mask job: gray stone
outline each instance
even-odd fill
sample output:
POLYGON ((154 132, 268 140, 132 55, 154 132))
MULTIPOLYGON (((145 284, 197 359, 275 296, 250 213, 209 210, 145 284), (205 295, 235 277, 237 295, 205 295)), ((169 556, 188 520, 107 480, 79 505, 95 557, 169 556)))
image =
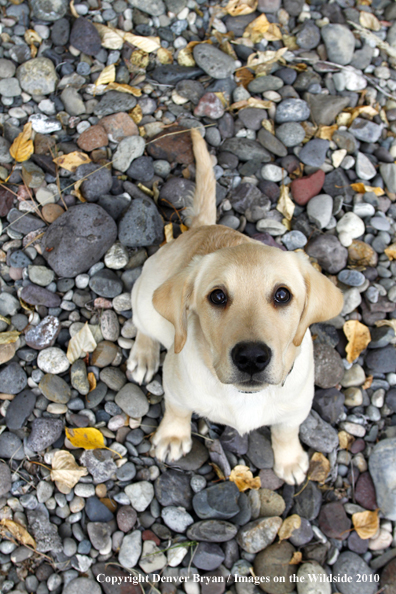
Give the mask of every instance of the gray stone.
POLYGON ((0 436, 0 457, 5 459, 11 458, 15 460, 21 460, 25 457, 23 445, 21 441, 18 436, 8 431, 4 431, 0 436))
POLYGON ((36 402, 36 396, 29 390, 23 390, 12 400, 7 410, 5 419, 8 429, 13 430, 21 429, 25 424, 33 410, 36 402))
POLYGON ((119 222, 119 239, 122 244, 129 247, 142 247, 156 244, 160 244, 163 240, 163 223, 155 205, 150 199, 146 198, 135 198, 130 206, 119 222))
POLYGON ((51 445, 56 442, 63 432, 63 424, 62 420, 58 419, 36 418, 31 425, 31 432, 27 442, 28 447, 34 452, 41 452, 51 445))
POLYGON ((255 467, 261 469, 272 468, 274 464, 274 459, 273 452, 270 440, 258 430, 256 430, 251 432, 248 436, 249 447, 248 449, 247 456, 255 467))
POLYGON ((277 91, 282 88, 284 84, 281 78, 276 76, 268 75, 266 76, 259 76, 253 79, 248 85, 248 90, 252 93, 263 93, 267 91, 277 91))
POLYGON ((353 136, 359 140, 368 143, 374 143, 378 141, 381 135, 383 126, 362 118, 357 117, 353 122, 349 129, 353 136))
POLYGON ((298 155, 301 161, 306 165, 319 168, 324 162, 326 157, 326 153, 328 149, 330 144, 328 140, 320 139, 321 138, 316 138, 309 141, 301 150, 298 155))
POLYGON ((18 67, 16 75, 23 90, 32 95, 47 95, 54 92, 55 90, 58 79, 53 62, 49 59, 44 57, 40 57, 29 60, 20 66, 18 67))
POLYGON ((190 514, 183 508, 179 507, 168 506, 162 509, 161 516, 165 524, 173 531, 181 534, 185 532, 188 527, 193 524, 194 520, 190 514))
POLYGON ((63 594, 101 594, 102 589, 98 582, 84 577, 79 577, 72 580, 67 583, 67 584, 63 589, 63 594))
POLYGON ((380 164, 380 170, 381 176, 382 176, 386 186, 391 193, 396 193, 396 165, 393 163, 389 163, 385 164, 380 164))
POLYGON ((247 161, 256 160, 260 162, 270 162, 271 158, 270 154, 256 141, 245 138, 227 138, 222 146, 222 150, 228 151, 234 154, 242 161, 247 161))
POLYGON ((225 79, 232 75, 235 69, 235 60, 231 57, 212 45, 206 43, 197 45, 193 49, 194 58, 198 66, 211 77, 217 79, 225 79))
POLYGON ((282 236, 282 242, 286 247, 290 251, 296 250, 305 246, 307 242, 307 238, 302 232, 297 230, 294 230, 288 233, 287 233, 282 236))
POLYGON ((321 32, 326 48, 329 61, 345 66, 351 62, 355 47, 355 39, 351 30, 346 26, 338 24, 330 24, 322 28, 321 32))
POLYGON ((320 29, 316 26, 312 20, 307 20, 302 28, 299 32, 296 37, 296 42, 302 49, 309 50, 316 48, 320 42, 320 29))
POLYGON ((285 145, 274 135, 263 128, 258 132, 258 141, 263 145, 265 149, 278 156, 283 157, 287 155, 287 149, 285 145))
POLYGON ((94 484, 100 484, 113 479, 117 469, 112 454, 109 450, 98 449, 96 450, 85 450, 80 458, 80 463, 85 466, 90 474, 92 475, 94 484))
POLYGON ((132 383, 127 383, 118 393, 115 398, 116 404, 128 415, 133 418, 137 418, 145 416, 149 409, 149 404, 145 395, 139 387, 132 383))
POLYGON ((70 44, 80 51, 90 56, 95 56, 101 51, 101 39, 99 34, 93 23, 90 20, 80 17, 74 21, 70 36, 70 44))
POLYGON ((145 149, 145 142, 142 136, 130 136, 121 140, 113 157, 113 167, 117 170, 124 172, 128 169, 133 160, 141 156, 145 149))
POLYGON ((4 58, 0 58, 0 78, 8 79, 14 76, 16 69, 16 67, 14 63, 10 60, 4 58))
POLYGON ((2 369, 0 373, 0 392, 7 394, 17 394, 25 388, 27 384, 27 377, 26 373, 22 368, 17 362, 12 362, 2 369))
POLYGON ((308 255, 317 259, 321 267, 327 272, 331 274, 336 274, 346 267, 348 256, 348 250, 341 245, 336 236, 324 234, 316 237, 309 241, 306 248, 308 255))
POLYGON ((21 90, 19 82, 16 78, 9 78, 7 79, 0 79, 0 94, 4 97, 16 97, 21 94, 21 90))
POLYGON ((358 586, 359 594, 375 594, 378 589, 378 584, 373 580, 374 572, 361 557, 355 553, 347 551, 340 554, 333 567, 333 575, 338 577, 337 587, 342 594, 356 594, 357 582, 357 575, 361 576, 358 586), (352 578, 350 581, 341 581, 342 576, 346 576, 352 578))
POLYGON ((220 520, 204 520, 195 523, 188 528, 187 533, 187 539, 194 540, 219 543, 222 542, 226 542, 234 538, 237 532, 237 527, 233 524, 229 522, 220 520))
POLYGON ((9 467, 4 463, 0 463, 0 496, 2 497, 4 496, 10 491, 12 483, 11 478, 11 473, 9 467))
POLYGON ((394 487, 396 477, 395 473, 396 465, 396 438, 389 438, 381 441, 375 445, 369 458, 369 470, 375 486, 378 505, 386 518, 394 521, 396 518, 396 495, 394 487))
POLYGON ((148 2, 145 0, 129 0, 130 4, 134 7, 152 16, 159 16, 165 13, 165 3, 161 0, 151 0, 148 2))
POLYGON ((125 489, 125 492, 130 500, 132 506, 137 512, 141 512, 145 510, 150 504, 154 496, 154 489, 152 484, 148 481, 140 481, 127 486, 125 489))
POLYGON ((41 350, 53 346, 61 329, 59 319, 53 316, 46 316, 38 325, 30 328, 25 335, 26 344, 36 350, 41 350))
POLYGON ((321 194, 314 197, 308 202, 307 207, 307 213, 310 220, 320 229, 322 229, 328 225, 330 221, 332 216, 333 204, 333 199, 329 196, 325 194, 321 194))
POLYGON ((237 541, 241 548, 245 551, 251 554, 255 554, 267 547, 275 540, 279 529, 282 524, 282 519, 279 517, 269 517, 267 518, 260 518, 243 526, 238 532, 237 541))
POLYGON ((99 117, 103 117, 114 113, 123 112, 128 112, 136 106, 136 99, 133 95, 116 91, 109 91, 104 94, 96 107, 95 106, 94 114, 99 117))
POLYGON ((238 489, 234 483, 230 482, 225 482, 208 488, 194 495, 193 500, 193 509, 200 519, 229 519, 236 515, 240 510, 238 505, 239 493, 238 489))
POLYGON ((275 133, 278 139, 287 147, 293 147, 298 145, 304 140, 305 136, 305 130, 301 125, 296 122, 287 122, 277 127, 275 133))
POLYGON ((313 448, 317 451, 325 453, 329 453, 338 447, 338 435, 336 430, 327 423, 321 419, 317 412, 312 410, 307 418, 300 427, 300 440, 306 445, 313 448))
POLYGON ((365 180, 369 180, 373 178, 377 173, 376 169, 368 157, 362 153, 358 152, 356 157, 355 168, 357 174, 360 179, 365 180))
POLYGON ((76 116, 84 114, 86 111, 85 105, 80 94, 79 95, 78 90, 72 87, 66 87, 62 92, 60 97, 64 105, 66 112, 72 116, 76 116))
POLYGON ((304 121, 308 119, 310 115, 310 110, 307 102, 300 99, 288 98, 283 101, 277 105, 276 113, 275 117, 275 121, 280 124, 288 122, 299 122, 304 121))
POLYGON ((343 109, 349 105, 349 97, 345 97, 330 95, 313 94, 307 93, 305 97, 311 111, 311 118, 314 123, 318 125, 324 125, 328 126, 334 123, 335 118, 343 109))

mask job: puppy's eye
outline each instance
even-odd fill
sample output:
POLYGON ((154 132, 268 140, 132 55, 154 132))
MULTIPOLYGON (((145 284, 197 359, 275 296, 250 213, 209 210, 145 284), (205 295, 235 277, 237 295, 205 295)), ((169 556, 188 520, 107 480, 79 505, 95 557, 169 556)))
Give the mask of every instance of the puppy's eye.
POLYGON ((279 287, 276 291, 274 295, 274 299, 276 303, 281 304, 285 304, 289 302, 291 298, 291 296, 290 292, 287 288, 283 287, 279 287))
POLYGON ((210 302, 215 305, 225 305, 227 302, 227 296, 223 290, 219 289, 216 289, 210 293, 209 298, 210 302))

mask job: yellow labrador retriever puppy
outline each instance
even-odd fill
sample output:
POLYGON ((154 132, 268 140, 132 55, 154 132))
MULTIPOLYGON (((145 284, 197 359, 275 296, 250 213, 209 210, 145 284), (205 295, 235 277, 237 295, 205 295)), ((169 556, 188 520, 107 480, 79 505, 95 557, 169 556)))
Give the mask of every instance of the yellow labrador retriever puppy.
POLYGON ((133 287, 132 298, 133 320, 138 330, 128 363, 128 372, 137 383, 149 382, 159 367, 160 343, 167 348, 163 371, 163 382, 165 394, 165 415, 153 439, 156 456, 159 460, 177 460, 191 450, 191 413, 196 413, 214 422, 231 426, 242 435, 264 425, 270 425, 276 474, 290 484, 303 482, 308 466, 308 458, 299 441, 299 427, 309 413, 314 392, 313 348, 309 325, 335 317, 343 307, 342 294, 326 277, 314 269, 304 255, 266 246, 238 232, 216 224, 215 182, 211 160, 204 140, 194 128, 191 132, 196 163, 196 189, 193 201, 189 230, 165 245, 146 261, 141 275, 133 287))

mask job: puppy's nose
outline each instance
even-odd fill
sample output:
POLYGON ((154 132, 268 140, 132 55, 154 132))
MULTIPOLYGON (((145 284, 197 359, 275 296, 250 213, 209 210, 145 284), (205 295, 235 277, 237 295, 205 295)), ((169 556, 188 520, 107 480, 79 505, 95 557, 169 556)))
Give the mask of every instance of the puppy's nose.
POLYGON ((233 362, 238 369, 251 375, 251 376, 262 371, 268 364, 271 358, 271 350, 265 343, 259 342, 240 342, 231 350, 231 355, 233 362))

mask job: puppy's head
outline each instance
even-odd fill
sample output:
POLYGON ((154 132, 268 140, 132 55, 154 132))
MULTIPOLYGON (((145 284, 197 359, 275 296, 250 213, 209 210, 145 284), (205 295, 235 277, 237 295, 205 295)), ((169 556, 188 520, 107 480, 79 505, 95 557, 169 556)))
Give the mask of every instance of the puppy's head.
POLYGON ((182 350, 187 338, 187 322, 190 311, 196 315, 206 343, 211 365, 218 378, 222 383, 235 385, 239 391, 252 392, 261 390, 269 384, 279 384, 287 377, 307 329, 311 324, 333 318, 341 311, 343 303, 342 294, 326 277, 313 268, 304 254, 283 251, 252 242, 219 250, 210 254, 194 258, 188 267, 168 280, 154 292, 153 305, 159 313, 175 326, 174 350, 177 354, 182 350))

